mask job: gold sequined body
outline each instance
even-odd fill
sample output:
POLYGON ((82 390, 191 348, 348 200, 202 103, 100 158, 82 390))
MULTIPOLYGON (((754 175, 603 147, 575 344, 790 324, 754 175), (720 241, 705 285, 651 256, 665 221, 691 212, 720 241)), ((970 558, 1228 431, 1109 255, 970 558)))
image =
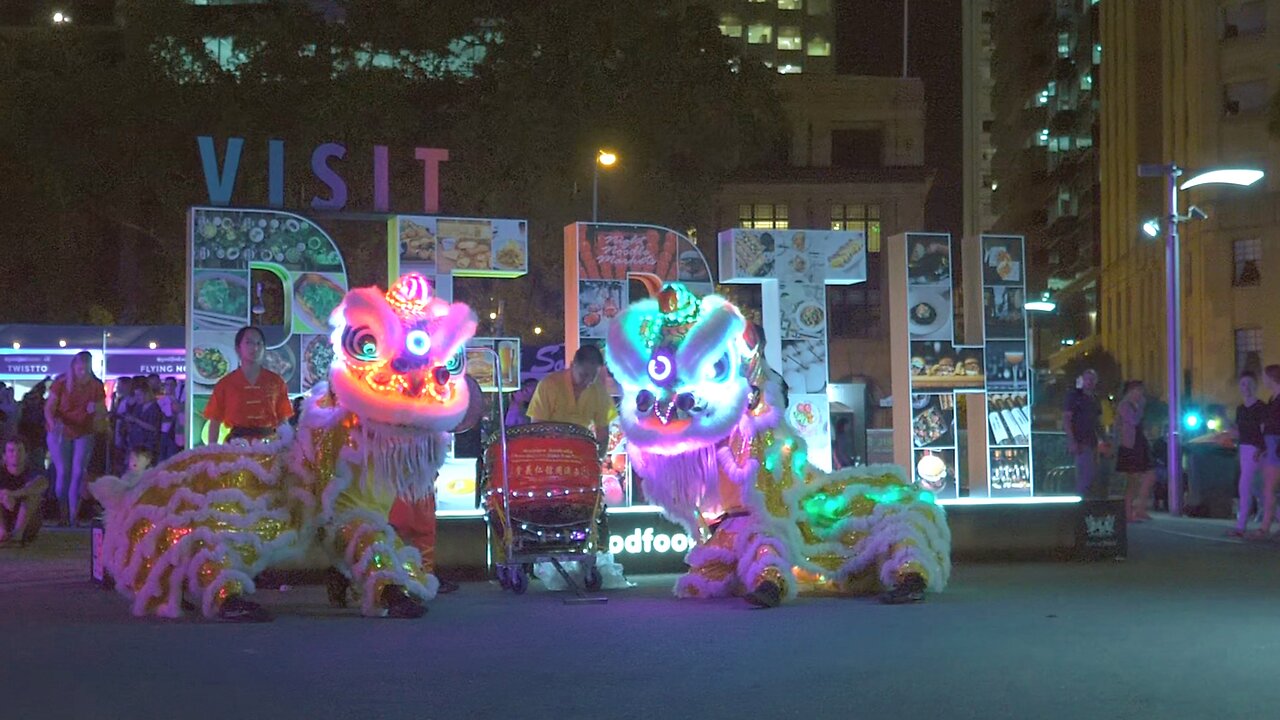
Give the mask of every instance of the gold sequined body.
POLYGON ((205 447, 183 452, 137 478, 109 479, 130 484, 121 494, 103 497, 108 510, 103 560, 118 589, 133 600, 135 614, 179 615, 183 598, 213 616, 227 597, 253 592, 253 578, 267 568, 320 562, 340 568, 364 594, 364 610, 377 615, 380 589, 393 582, 425 600, 434 595, 435 579, 421 573, 417 551, 402 545, 386 521, 396 490, 373 477, 360 449, 357 418, 335 406, 331 395, 311 401, 292 443, 205 447))

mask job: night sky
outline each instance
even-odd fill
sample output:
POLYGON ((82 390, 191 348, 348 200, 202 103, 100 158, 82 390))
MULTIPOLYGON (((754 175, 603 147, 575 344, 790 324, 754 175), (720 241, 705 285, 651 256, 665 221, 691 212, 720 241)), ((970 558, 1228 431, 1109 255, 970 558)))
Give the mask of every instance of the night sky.
MULTIPOLYGON (((908 67, 909 76, 923 78, 926 95, 925 163, 937 171, 926 209, 927 227, 919 230, 962 233, 962 76, 961 0, 910 0, 908 67)), ((901 76, 903 0, 837 0, 836 64, 840 73, 883 76, 901 76)))

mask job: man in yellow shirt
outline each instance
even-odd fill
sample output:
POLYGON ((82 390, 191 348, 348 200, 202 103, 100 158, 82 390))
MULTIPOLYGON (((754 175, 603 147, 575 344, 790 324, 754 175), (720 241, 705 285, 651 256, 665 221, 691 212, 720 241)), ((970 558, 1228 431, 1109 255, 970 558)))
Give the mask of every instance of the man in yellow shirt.
POLYGON ((592 429, 596 436, 601 457, 606 453, 610 422, 616 413, 613 402, 598 376, 604 363, 602 353, 598 347, 588 344, 578 349, 569 368, 548 375, 538 384, 526 412, 533 421, 569 423, 592 429))

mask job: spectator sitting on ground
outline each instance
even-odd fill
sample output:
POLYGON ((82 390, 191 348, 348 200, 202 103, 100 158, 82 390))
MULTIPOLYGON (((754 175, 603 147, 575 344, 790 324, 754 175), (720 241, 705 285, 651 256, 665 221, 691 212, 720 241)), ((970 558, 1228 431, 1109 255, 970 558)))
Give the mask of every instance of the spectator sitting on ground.
POLYGON ((11 438, 5 442, 2 465, 0 469, 0 545, 11 546, 24 546, 34 540, 41 527, 43 518, 41 510, 44 494, 49 482, 39 468, 28 468, 25 445, 21 439, 11 438))

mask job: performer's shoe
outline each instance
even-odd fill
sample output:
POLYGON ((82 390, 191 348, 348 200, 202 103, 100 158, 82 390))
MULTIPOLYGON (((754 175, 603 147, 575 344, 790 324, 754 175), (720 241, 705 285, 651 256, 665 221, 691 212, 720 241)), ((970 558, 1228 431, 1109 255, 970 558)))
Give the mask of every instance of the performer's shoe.
POLYGON ((389 585, 383 591, 382 602, 388 613, 388 617, 400 619, 414 619, 422 617, 427 611, 427 607, 423 603, 409 595, 403 587, 398 585, 389 585))
POLYGON ((228 598, 223 602, 219 612, 220 619, 230 622, 259 623, 272 621, 273 617, 267 610, 260 605, 237 595, 228 598))
POLYGON ((885 604, 904 604, 922 602, 925 598, 926 581, 919 573, 908 573, 903 576, 895 587, 882 594, 879 599, 885 604))
POLYGON ((783 593, 782 588, 777 584, 771 581, 766 580, 758 584, 753 591, 749 593, 745 596, 745 600, 750 604, 756 607, 763 608, 773 608, 777 607, 781 604, 783 593))
POLYGON ((348 578, 335 568, 330 567, 326 572, 325 585, 330 605, 337 608, 347 608, 349 604, 349 592, 351 584, 348 578))

